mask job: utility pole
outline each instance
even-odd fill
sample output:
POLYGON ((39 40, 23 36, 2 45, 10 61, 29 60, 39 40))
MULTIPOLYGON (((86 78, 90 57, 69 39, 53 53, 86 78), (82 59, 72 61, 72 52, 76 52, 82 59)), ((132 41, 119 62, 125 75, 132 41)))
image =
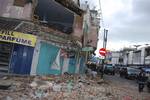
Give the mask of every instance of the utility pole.
MULTIPOLYGON (((104 28, 104 32, 103 41, 103 48, 107 49, 106 48, 107 44, 107 40, 108 30, 107 30, 104 28)), ((100 9, 99 7, 100 14, 99 12, 101 21, 102 27, 103 27, 105 27, 103 17, 101 5, 101 0, 99 0, 99 5, 100 9)), ((106 58, 105 55, 103 60, 102 58, 102 70, 101 68, 102 72, 101 76, 103 79, 104 69, 104 63, 106 58)))
MULTIPOLYGON (((106 50, 107 42, 108 30, 104 29, 103 44, 103 48, 105 48, 106 50)), ((105 55, 103 60, 102 58, 102 71, 101 78, 103 78, 104 72, 104 65, 106 57, 105 55)))

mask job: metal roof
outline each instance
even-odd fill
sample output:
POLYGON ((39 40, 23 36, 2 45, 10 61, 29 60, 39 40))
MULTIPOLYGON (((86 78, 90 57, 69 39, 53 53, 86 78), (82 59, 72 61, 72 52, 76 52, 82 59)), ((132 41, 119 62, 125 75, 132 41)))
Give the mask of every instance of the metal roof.
POLYGON ((19 25, 21 21, 17 20, 13 20, 5 18, 1 18, 0 16, 0 29, 9 30, 13 30, 19 25))

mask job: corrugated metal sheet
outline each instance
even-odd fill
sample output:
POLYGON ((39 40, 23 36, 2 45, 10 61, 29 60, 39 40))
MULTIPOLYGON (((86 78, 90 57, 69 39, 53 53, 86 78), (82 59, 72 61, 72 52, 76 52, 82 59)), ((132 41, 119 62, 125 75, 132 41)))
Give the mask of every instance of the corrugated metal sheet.
POLYGON ((0 72, 3 72, 8 73, 9 71, 9 66, 11 55, 12 48, 12 44, 11 43, 1 42, 0 40, 0 72))
POLYGON ((86 58, 82 57, 80 59, 80 64, 79 73, 82 74, 84 73, 85 69, 85 59, 86 58))
POLYGON ((21 21, 15 20, 11 20, 4 18, 0 18, 0 29, 7 30, 14 30, 15 28, 16 26, 17 28, 17 24, 18 26, 21 21))
POLYGON ((62 73, 68 72, 69 59, 70 58, 64 58, 63 66, 62 71, 62 73))
POLYGON ((32 60, 34 48, 26 46, 15 44, 14 45, 14 49, 12 55, 10 70, 10 72, 17 74, 30 74, 30 72, 32 60))
POLYGON ((70 58, 69 62, 68 71, 70 73, 74 74, 76 70, 76 59, 74 58, 70 58))
POLYGON ((56 70, 52 69, 51 68, 52 65, 55 60, 59 50, 59 48, 50 44, 43 42, 41 42, 41 46, 40 51, 39 59, 36 72, 37 72, 38 75, 43 75, 56 74, 60 74, 60 70, 56 70))

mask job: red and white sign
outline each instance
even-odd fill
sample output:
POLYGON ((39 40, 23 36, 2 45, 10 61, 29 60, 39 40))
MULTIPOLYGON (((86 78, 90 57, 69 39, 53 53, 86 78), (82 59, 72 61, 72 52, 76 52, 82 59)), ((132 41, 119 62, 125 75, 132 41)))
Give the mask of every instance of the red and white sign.
POLYGON ((106 56, 107 51, 106 50, 105 48, 101 48, 99 51, 99 54, 102 56, 106 56))

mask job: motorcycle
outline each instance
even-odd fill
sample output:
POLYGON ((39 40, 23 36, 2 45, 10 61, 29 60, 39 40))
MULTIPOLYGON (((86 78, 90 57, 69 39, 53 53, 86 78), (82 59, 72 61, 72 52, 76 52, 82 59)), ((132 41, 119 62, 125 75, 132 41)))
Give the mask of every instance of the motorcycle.
POLYGON ((144 87, 145 83, 143 82, 139 82, 139 92, 143 92, 144 87))

